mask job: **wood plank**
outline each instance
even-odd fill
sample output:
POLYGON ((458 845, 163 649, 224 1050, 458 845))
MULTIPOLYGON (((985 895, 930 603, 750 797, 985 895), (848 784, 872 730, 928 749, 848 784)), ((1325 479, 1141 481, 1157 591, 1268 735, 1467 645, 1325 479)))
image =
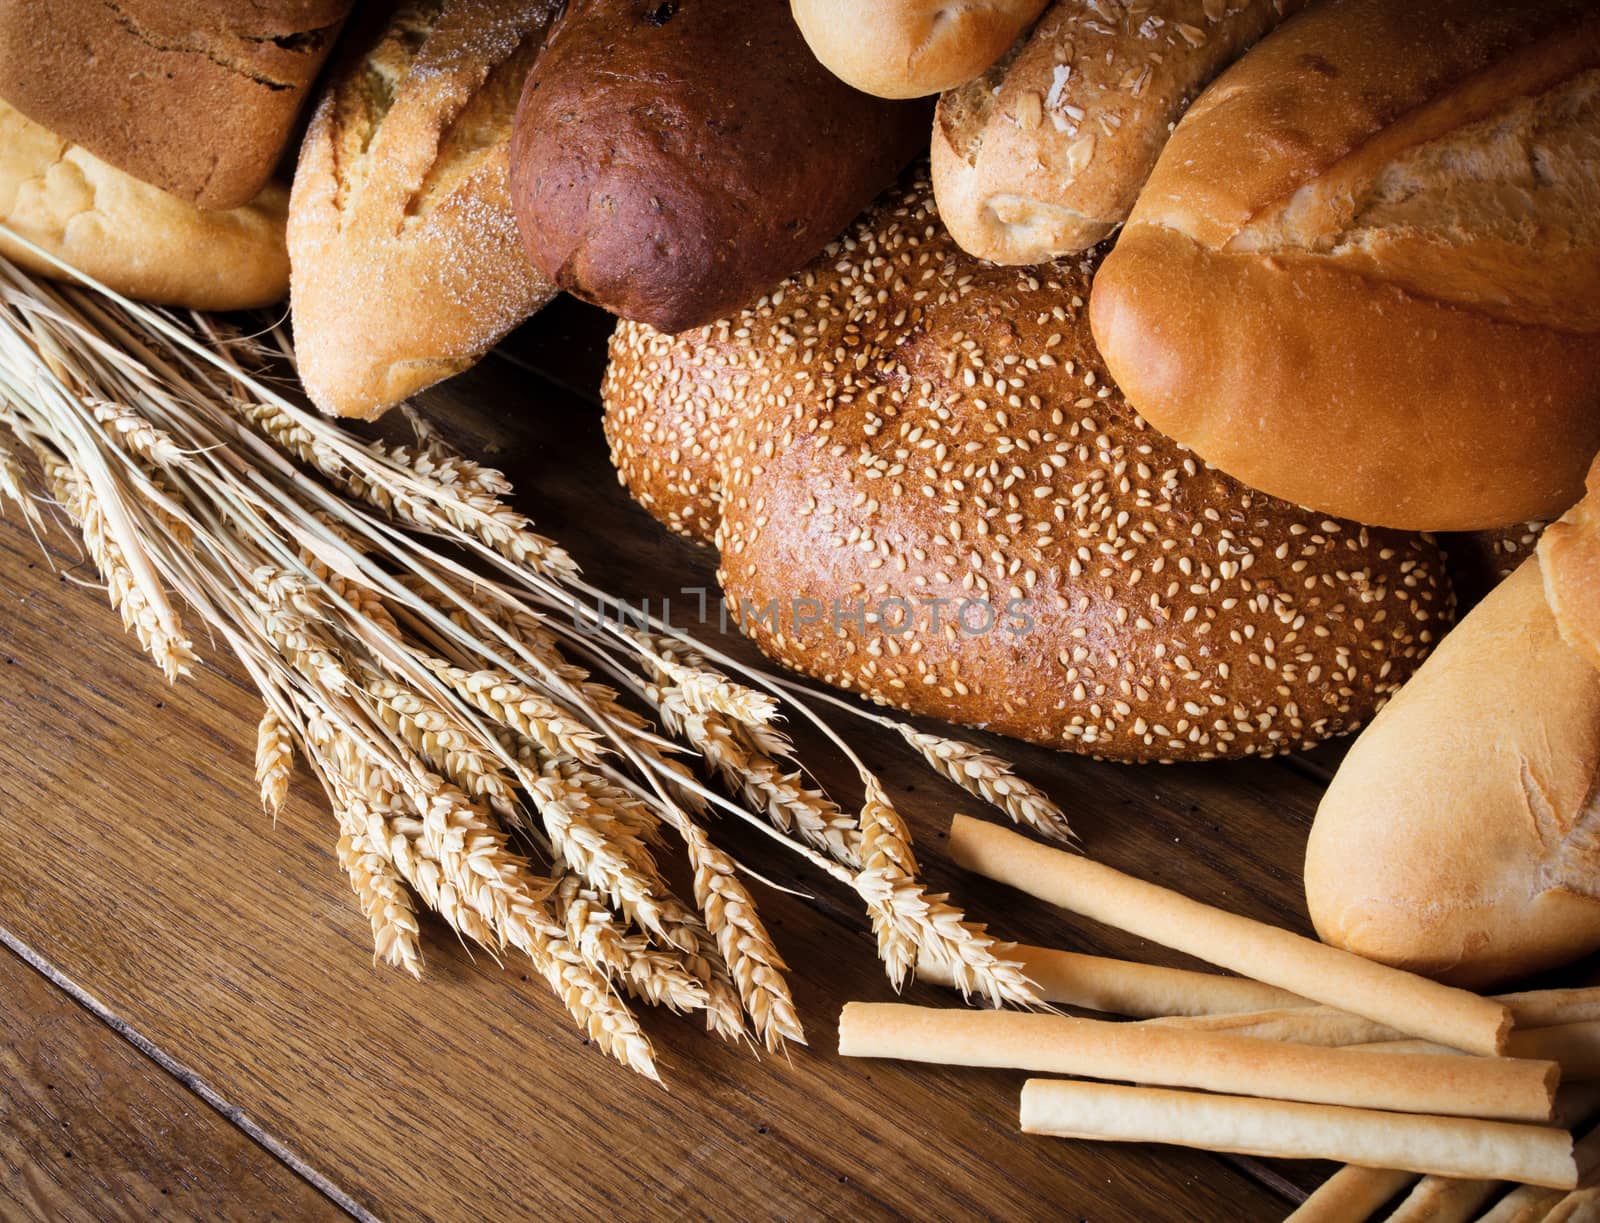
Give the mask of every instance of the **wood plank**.
POLYGON ((167 1216, 268 1220, 314 1220, 344 1217, 329 1201, 6 948, 0 947, 0 1150, 0 1216, 69 1219, 145 1218, 167 1216))
MULTIPOLYGON (((758 888, 762 910, 793 966, 796 995, 814 1042, 787 1063, 719 1046, 687 1021, 650 1017, 672 1091, 649 1088, 585 1048, 543 985, 464 954, 436 927, 429 929, 429 980, 421 987, 371 965, 366 933, 333 862, 331 822, 307 787, 275 827, 258 814, 248 775, 255 707, 231 666, 217 659, 174 693, 133 650, 96 593, 50 577, 23 531, 0 529, 0 675, 0 834, 13 849, 0 862, 0 922, 361 1204, 381 1215, 510 1214, 536 1199, 553 1212, 703 1212, 712 1217, 810 1213, 1034 1217, 1059 1214, 1108 1219, 1276 1219, 1285 1203, 1230 1163, 1196 1153, 1026 1139, 1015 1132, 1016 1093, 1024 1076, 840 1061, 832 1052, 834 1019, 846 999, 890 997, 856 901, 830 884, 810 903, 758 888)), ((1310 780, 1264 766, 1135 770, 1003 745, 1068 805, 1096 855, 1254 915, 1303 925, 1295 864, 1317 789, 1310 780)), ((665 536, 615 488, 593 411, 508 364, 489 363, 430 400, 463 430, 497 442, 541 525, 572 545, 600 584, 635 599, 711 579, 710 556, 665 536)), ((1035 904, 964 878, 937 862, 940 836, 957 798, 883 735, 851 732, 897 791, 934 864, 930 874, 1009 936, 1172 960, 1114 933, 1074 927, 1035 904)), ((755 869, 784 884, 816 888, 817 880, 758 837, 724 828, 717 834, 755 869)), ((913 1000, 950 1001, 930 987, 916 987, 913 1000)), ((848 797, 840 768, 819 770, 848 797)))

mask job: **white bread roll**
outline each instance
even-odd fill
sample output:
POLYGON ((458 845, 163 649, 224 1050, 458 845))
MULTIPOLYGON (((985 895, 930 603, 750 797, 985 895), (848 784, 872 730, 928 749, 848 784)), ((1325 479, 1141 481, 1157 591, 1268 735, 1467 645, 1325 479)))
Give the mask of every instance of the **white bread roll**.
MULTIPOLYGON (((205 310, 247 309, 272 304, 287 295, 289 270, 284 238, 287 192, 272 184, 251 204, 224 211, 206 210, 126 174, 29 119, 0 100, 0 224, 126 297, 153 303, 205 310)), ((59 269, 0 234, 0 254, 37 274, 60 278, 59 269)))
POLYGON ((1087 3, 1082 0, 1057 0, 1017 50, 983 76, 940 98, 932 135, 933 182, 940 211, 953 237, 969 253, 1004 264, 1033 264, 1089 248, 1127 218, 1177 120, 1203 86, 1305 0, 1157 0, 1153 3, 1087 3))
POLYGON ((975 79, 1000 57, 1045 7, 1047 0, 790 0, 793 16, 812 52, 823 65, 853 88, 885 98, 911 98, 936 94, 975 79))
POLYGON ((1587 463, 1600 446, 1600 7, 1588 0, 1532 0, 1505 6, 1474 0, 1325 0, 1282 26, 1218 79, 1181 120, 1095 284, 1091 321, 1111 373, 1146 420, 1231 475, 1274 496, 1357 521, 1414 529, 1471 530, 1557 516, 1579 497, 1587 463))
POLYGON ((1309 914, 1324 940, 1366 956, 1460 984, 1485 986, 1550 968, 1600 948, 1600 659, 1593 646, 1600 619, 1600 467, 1591 474, 1591 497, 1546 534, 1547 543, 1454 630, 1354 744, 1319 808, 1307 849, 1305 882, 1309 914))

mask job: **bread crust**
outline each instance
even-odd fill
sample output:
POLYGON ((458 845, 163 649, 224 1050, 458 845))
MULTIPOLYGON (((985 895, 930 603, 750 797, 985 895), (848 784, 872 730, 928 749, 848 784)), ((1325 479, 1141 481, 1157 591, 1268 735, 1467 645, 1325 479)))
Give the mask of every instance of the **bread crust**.
POLYGON ((517 117, 512 190, 529 257, 556 285, 612 312, 672 332, 701 325, 741 309, 816 255, 926 144, 929 107, 918 103, 880 101, 850 88, 818 64, 780 0, 681 0, 647 7, 628 0, 573 0, 527 82, 517 117))
POLYGON ((225 209, 247 204, 263 189, 286 148, 297 115, 353 0, 116 0, 10 0, 0 8, 0 77, 7 100, 31 118, 121 170, 205 208, 225 209))
POLYGON ((843 81, 857 89, 883 98, 902 99, 936 94, 973 80, 995 62, 1046 7, 1047 0, 873 0, 791 0, 792 16, 818 60, 843 81))
POLYGON ((942 215, 956 240, 970 253, 1001 263, 1031 264, 1087 249, 1104 239, 1127 218, 1176 121, 1204 85, 1305 0, 1162 0, 1154 4, 1060 2, 1048 10, 1001 72, 993 72, 940 98, 933 131, 933 182, 942 215))
POLYGON ((1419 537, 1367 531, 1260 496, 1205 466, 1137 419, 1106 379, 1085 322, 1089 272, 1076 262, 1020 271, 975 261, 940 228, 924 177, 890 193, 814 263, 742 315, 673 339, 633 323, 619 326, 603 391, 614 458, 625 485, 670 526, 718 545, 723 588, 747 633, 783 664, 878 701, 1067 749, 1118 760, 1205 759, 1287 751, 1357 726, 1412 669, 1450 618, 1450 598, 1435 545, 1419 537), (1012 598, 1033 618, 1024 632, 1003 627, 1012 598))
POLYGON ((1574 0, 1495 6, 1448 0, 1394 6, 1379 0, 1330 0, 1292 21, 1219 79, 1182 120, 1095 285, 1091 320, 1111 371, 1149 421, 1255 488, 1335 514, 1407 529, 1474 530, 1557 516, 1577 498, 1600 427, 1600 228, 1583 202, 1600 184, 1600 163, 1582 151, 1600 139, 1600 13, 1574 0))
POLYGON ((1414 678, 1375 719, 1346 757, 1318 810, 1307 848, 1305 880, 1309 913, 1322 939, 1366 956, 1463 985, 1482 987, 1534 974, 1600 949, 1600 795, 1600 673, 1564 640, 1548 603, 1538 558, 1529 560, 1453 630, 1414 678))
MULTIPOLYGON (((48 130, 0 100, 0 223, 120 294, 141 301, 204 310, 252 309, 281 301, 288 291, 288 264, 284 236, 288 192, 274 184, 247 206, 224 211, 202 209, 130 176, 48 130)), ((37 274, 61 278, 60 269, 0 234, 0 254, 37 274)))
POLYGON ((556 290, 529 265, 517 233, 509 195, 509 147, 512 118, 521 83, 559 6, 554 0, 447 0, 442 4, 402 4, 385 26, 372 22, 351 31, 349 52, 312 118, 295 175, 287 232, 293 272, 292 306, 300 374, 308 393, 321 408, 336 415, 372 418, 417 391, 476 363, 504 334, 551 299, 556 290))

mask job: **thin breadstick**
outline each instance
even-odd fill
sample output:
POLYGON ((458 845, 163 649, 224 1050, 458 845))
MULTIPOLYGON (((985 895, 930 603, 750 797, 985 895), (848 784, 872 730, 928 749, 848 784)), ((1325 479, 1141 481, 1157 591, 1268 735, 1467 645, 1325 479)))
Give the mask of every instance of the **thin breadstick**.
MULTIPOLYGON (((1160 1016, 1197 1016, 1218 1013, 1255 1012, 1272 1007, 1312 1006, 1309 1000, 1247 978, 1155 966, 1129 961, 1017 944, 1007 951, 1007 958, 1020 962, 1021 971, 1035 982, 1044 1001, 1137 1018, 1160 1016)), ((955 986, 953 975, 939 960, 923 956, 916 967, 919 978, 939 985, 955 986)))
POLYGON ((1332 1175, 1302 1202, 1300 1206, 1286 1218, 1285 1223, 1358 1223, 1369 1218, 1383 1205, 1418 1178, 1415 1173, 1393 1169, 1373 1168, 1348 1164, 1332 1175))
POLYGON ((1468 1223, 1477 1216, 1478 1211, 1501 1186, 1501 1181, 1493 1179, 1466 1179, 1432 1175, 1422 1178, 1386 1218, 1385 1223, 1468 1223))
POLYGON ((1215 909, 1078 855, 1054 850, 992 823, 956 815, 948 849, 956 863, 1072 911, 1303 996, 1400 1029, 1404 1033, 1479 1053, 1502 1053, 1512 1017, 1506 1007, 1476 995, 1361 958, 1353 954, 1238 915, 1215 909))
POLYGON ((1577 1183, 1570 1135, 1556 1128, 1450 1117, 1412 1115, 1284 1101, 1058 1080, 1029 1079, 1021 1091, 1021 1128, 1028 1133, 1099 1140, 1164 1143, 1267 1157, 1318 1158, 1466 1178, 1511 1180, 1570 1190, 1577 1183))
POLYGON ((1559 1200, 1544 1217, 1544 1223, 1593 1223, 1600 1218, 1600 1187, 1591 1186, 1575 1190, 1559 1200))
POLYGON ((1590 987, 1525 991, 1500 995, 1496 998, 1511 1010, 1515 1026, 1523 1028, 1541 1028, 1600 1019, 1600 987, 1590 987))
POLYGON ((1378 1053, 1297 1045, 1235 1036, 1036 1013, 916 1007, 904 1003, 847 1003, 840 1018, 840 1053, 845 1056, 889 1058, 956 1065, 999 1067, 1398 1111, 1548 1121, 1559 1069, 1552 1063, 1504 1059, 1378 1053))
POLYGON ((1284 1007, 1232 1014, 1177 1015, 1146 1020, 1149 1024, 1219 1032, 1330 1047, 1375 1043, 1406 1038, 1405 1034, 1389 1026, 1332 1007, 1314 1006, 1284 1007))
MULTIPOLYGON (((1496 1180, 1464 1180, 1433 1175, 1422 1178, 1392 1215, 1387 1216, 1386 1223, 1426 1220, 1432 1223, 1468 1220, 1504 1183, 1496 1180)), ((1348 1212, 1331 1213, 1345 1199, 1369 1184, 1374 1193, 1385 1177, 1410 1179, 1412 1174, 1347 1165, 1327 1181, 1322 1189, 1329 1189, 1330 1213, 1309 1216, 1330 1221, 1365 1219, 1380 1203, 1363 1204, 1365 1200, 1354 1196, 1348 1212)), ((1568 1130, 1592 1121, 1600 1112, 1600 1088, 1593 1083, 1563 1084, 1556 1095, 1555 1125, 1568 1130)), ((1523 1186, 1509 1194, 1479 1221, 1485 1223, 1490 1219, 1528 1221, 1538 1218, 1561 1197, 1559 1191, 1523 1186)), ((1600 1130, 1593 1131, 1574 1146, 1574 1156, 1581 1179, 1586 1179, 1600 1154, 1600 1130)), ((1320 1189, 1306 1201, 1317 1199, 1324 1190, 1320 1189)))
POLYGON ((1546 1218, 1551 1208, 1564 1198, 1561 1191, 1533 1185, 1520 1185, 1515 1188, 1480 1217, 1478 1223, 1538 1223, 1546 1218))

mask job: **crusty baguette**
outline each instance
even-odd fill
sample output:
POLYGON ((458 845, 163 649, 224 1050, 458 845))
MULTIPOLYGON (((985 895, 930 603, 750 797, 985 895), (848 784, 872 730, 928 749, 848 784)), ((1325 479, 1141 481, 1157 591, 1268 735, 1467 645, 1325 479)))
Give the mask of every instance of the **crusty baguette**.
POLYGON ((614 459, 627 486, 662 520, 719 545, 723 587, 746 632, 782 663, 877 700, 1075 751, 1124 760, 1195 759, 1276 753, 1344 732, 1371 715, 1449 621, 1450 599, 1432 541, 1343 524, 1258 495, 1203 465, 1137 419, 1105 378, 1082 309, 1090 275, 1078 260, 1029 271, 986 264, 961 252, 938 223, 925 176, 888 194, 815 261, 739 316, 671 338, 634 323, 617 328, 603 392, 614 459))
POLYGON ((249 203, 266 187, 293 133, 295 120, 354 0, 13 0, 0 3, 0 91, 18 110, 115 167, 206 208, 232 208, 249 203))
POLYGON ((1177 119, 1202 87, 1254 42, 1308 0, 1162 0, 1138 4, 1115 0, 1057 0, 1013 56, 981 78, 940 98, 933 130, 933 181, 941 213, 954 238, 970 253, 1002 263, 1033 264, 1092 247, 1126 219, 1177 119))
MULTIPOLYGON (((202 209, 110 166, 81 147, 69 143, 0 101, 0 224, 125 296, 148 302, 207 310, 243 309, 269 305, 287 295, 289 268, 283 239, 288 192, 274 184, 247 206, 224 211, 202 209)), ((0 254, 40 275, 61 276, 58 269, 0 233, 0 254)))
POLYGON ((939 93, 973 80, 996 61, 1047 5, 1045 0, 838 0, 791 0, 792 15, 817 59, 843 81, 864 92, 887 98, 911 98, 939 93))
POLYGON ((296 171, 288 225, 295 338, 301 377, 313 400, 327 412, 371 418, 422 388, 472 366, 499 338, 553 297, 554 289, 528 264, 517 233, 508 195, 510 132, 518 91, 559 4, 554 0, 447 0, 402 5, 385 27, 352 31, 353 50, 315 112, 296 171))
POLYGON ((1321 803, 1308 844, 1305 875, 1308 909, 1322 938, 1358 953, 1464 984, 1484 985, 1540 971, 1600 949, 1600 670, 1581 648, 1592 642, 1595 607, 1583 590, 1600 539, 1599 488, 1587 504, 1547 530, 1538 553, 1468 615, 1356 742, 1321 803), (1550 594, 1565 585, 1569 592, 1552 603, 1550 594))
POLYGON ((1096 283, 1091 318, 1111 372, 1149 422, 1248 484, 1309 507, 1382 525, 1441 530, 1483 529, 1558 515, 1580 496, 1584 472, 1600 441, 1600 166, 1600 9, 1585 0, 1534 0, 1507 6, 1472 0, 1325 0, 1275 32, 1214 83, 1181 121, 1096 283))

